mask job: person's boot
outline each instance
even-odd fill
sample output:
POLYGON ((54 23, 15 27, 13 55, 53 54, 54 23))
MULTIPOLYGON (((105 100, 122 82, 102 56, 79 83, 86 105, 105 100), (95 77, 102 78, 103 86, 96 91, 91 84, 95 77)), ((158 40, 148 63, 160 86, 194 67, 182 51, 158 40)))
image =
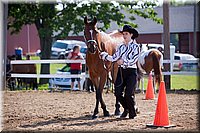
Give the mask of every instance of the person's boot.
POLYGON ((134 118, 136 115, 136 111, 134 106, 135 104, 133 99, 132 96, 128 96, 130 95, 126 96, 127 105, 129 113, 129 119, 134 119, 134 118))
POLYGON ((129 119, 134 119, 137 115, 133 113, 129 113, 129 119))
POLYGON ((121 114, 120 118, 126 118, 126 116, 127 116, 129 112, 128 109, 125 109, 123 113, 121 114))

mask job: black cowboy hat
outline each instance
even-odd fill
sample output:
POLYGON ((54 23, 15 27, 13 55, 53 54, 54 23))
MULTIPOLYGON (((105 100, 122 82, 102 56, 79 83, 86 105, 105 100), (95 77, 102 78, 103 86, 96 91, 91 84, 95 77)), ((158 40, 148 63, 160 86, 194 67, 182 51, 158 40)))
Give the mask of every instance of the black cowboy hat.
POLYGON ((120 33, 127 32, 134 34, 133 35, 131 38, 134 39, 138 37, 139 35, 138 31, 130 26, 131 25, 125 25, 124 24, 123 29, 122 31, 119 30, 120 33))

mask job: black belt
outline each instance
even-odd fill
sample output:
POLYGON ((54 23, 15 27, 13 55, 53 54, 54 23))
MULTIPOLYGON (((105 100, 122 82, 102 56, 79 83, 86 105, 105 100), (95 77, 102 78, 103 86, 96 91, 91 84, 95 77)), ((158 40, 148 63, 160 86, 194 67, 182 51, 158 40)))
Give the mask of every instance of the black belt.
POLYGON ((119 68, 122 69, 133 69, 137 70, 137 68, 125 67, 127 68, 123 67, 120 66, 119 68))

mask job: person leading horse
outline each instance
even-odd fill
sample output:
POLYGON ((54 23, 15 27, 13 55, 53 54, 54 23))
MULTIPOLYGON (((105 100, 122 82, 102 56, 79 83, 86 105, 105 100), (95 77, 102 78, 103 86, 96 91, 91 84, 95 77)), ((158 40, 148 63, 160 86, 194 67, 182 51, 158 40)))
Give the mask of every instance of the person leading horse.
POLYGON ((120 32, 124 35, 123 36, 125 42, 119 46, 117 50, 113 55, 109 55, 107 52, 103 52, 100 54, 103 60, 105 60, 118 63, 119 67, 117 75, 117 78, 114 85, 115 85, 115 93, 116 99, 118 99, 124 109, 124 111, 120 117, 124 118, 129 114, 129 119, 134 119, 135 116, 136 118, 135 101, 135 97, 134 92, 136 87, 137 81, 137 66, 136 64, 138 60, 140 53, 140 48, 138 44, 134 43, 134 39, 138 37, 138 31, 130 26, 131 25, 124 25, 123 30, 120 32), (125 90, 125 94, 123 95, 124 90, 125 90))

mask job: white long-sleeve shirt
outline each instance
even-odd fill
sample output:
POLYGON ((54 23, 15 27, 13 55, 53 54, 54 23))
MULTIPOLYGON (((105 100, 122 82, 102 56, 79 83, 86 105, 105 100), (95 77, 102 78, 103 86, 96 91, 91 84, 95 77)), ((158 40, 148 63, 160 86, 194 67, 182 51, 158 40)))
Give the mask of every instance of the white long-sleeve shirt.
POLYGON ((108 55, 104 58, 109 61, 114 62, 120 59, 121 59, 125 62, 121 65, 120 65, 121 67, 126 68, 137 68, 136 63, 138 60, 138 59, 140 52, 140 48, 138 44, 136 44, 132 41, 131 41, 127 44, 129 45, 122 44, 118 47, 117 51, 111 56, 112 55, 108 55))

